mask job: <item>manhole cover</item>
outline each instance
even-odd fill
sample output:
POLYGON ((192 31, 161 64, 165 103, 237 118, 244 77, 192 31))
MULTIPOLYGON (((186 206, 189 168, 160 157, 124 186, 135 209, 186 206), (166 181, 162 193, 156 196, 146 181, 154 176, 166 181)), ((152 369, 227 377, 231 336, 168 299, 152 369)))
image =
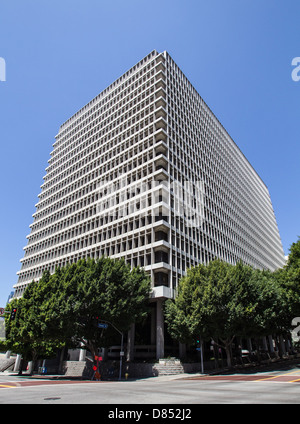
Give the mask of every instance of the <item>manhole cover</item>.
POLYGON ((51 397, 47 398, 44 398, 44 400, 58 400, 62 398, 59 397, 51 397))

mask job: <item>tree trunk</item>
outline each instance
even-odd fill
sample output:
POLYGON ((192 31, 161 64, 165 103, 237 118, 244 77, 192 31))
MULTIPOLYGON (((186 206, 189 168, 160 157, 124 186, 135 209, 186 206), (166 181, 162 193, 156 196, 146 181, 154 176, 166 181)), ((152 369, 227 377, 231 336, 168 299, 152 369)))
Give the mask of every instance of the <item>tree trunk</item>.
POLYGON ((225 349, 227 360, 227 365, 230 369, 232 366, 232 358, 231 345, 235 337, 234 335, 230 340, 226 339, 227 340, 220 339, 223 344, 224 345, 214 342, 215 345, 225 349))
POLYGON ((227 360, 227 365, 230 369, 232 367, 231 350, 231 342, 230 344, 226 344, 225 347, 226 354, 227 360))
POLYGON ((59 363, 58 372, 61 373, 62 373, 63 365, 64 356, 66 347, 64 346, 61 350, 60 354, 59 363))
POLYGON ((31 360, 33 361, 29 361, 28 364, 28 373, 31 377, 33 375, 34 371, 35 364, 35 360, 31 360))

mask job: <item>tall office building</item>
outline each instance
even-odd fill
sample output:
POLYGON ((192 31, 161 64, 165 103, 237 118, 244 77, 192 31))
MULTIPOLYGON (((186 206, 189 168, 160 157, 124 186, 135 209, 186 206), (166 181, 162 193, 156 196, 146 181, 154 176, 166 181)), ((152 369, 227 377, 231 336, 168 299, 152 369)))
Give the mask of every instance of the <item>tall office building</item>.
POLYGON ((33 279, 38 280, 46 268, 53 272, 55 268, 87 257, 98 258, 105 255, 115 258, 123 258, 133 266, 142 265, 151 275, 153 288, 152 299, 153 309, 151 343, 155 345, 157 358, 164 356, 164 338, 162 308, 163 299, 172 297, 179 280, 189 267, 218 258, 233 264, 240 260, 254 267, 273 270, 284 265, 284 255, 268 189, 218 120, 167 52, 153 51, 61 125, 53 147, 34 215, 18 281, 14 288, 16 297, 21 296, 25 288, 33 279))

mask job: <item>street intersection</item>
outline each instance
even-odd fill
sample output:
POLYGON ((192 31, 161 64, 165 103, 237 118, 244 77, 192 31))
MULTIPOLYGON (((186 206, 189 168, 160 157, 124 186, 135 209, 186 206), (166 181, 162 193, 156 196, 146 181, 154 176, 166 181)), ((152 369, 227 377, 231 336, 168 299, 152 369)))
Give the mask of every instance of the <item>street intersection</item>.
POLYGON ((235 404, 242 403, 254 404, 258 403, 287 404, 300 403, 300 368, 296 365, 271 371, 245 372, 213 375, 189 374, 173 376, 156 377, 124 381, 94 381, 64 378, 60 376, 19 376, 15 374, 4 373, 0 374, 0 404, 20 403, 25 404, 47 404, 52 403, 75 404, 128 404, 154 404, 158 405, 173 404, 181 405, 223 403, 235 404))

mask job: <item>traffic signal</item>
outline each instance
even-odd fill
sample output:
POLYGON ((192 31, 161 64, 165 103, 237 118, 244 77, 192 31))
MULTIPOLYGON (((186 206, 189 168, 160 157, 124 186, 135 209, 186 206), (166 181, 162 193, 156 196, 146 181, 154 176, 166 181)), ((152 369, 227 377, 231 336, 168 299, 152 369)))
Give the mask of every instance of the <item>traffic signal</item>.
POLYGON ((14 320, 16 318, 17 308, 13 308, 10 315, 10 320, 14 320))
POLYGON ((196 349, 197 351, 201 351, 201 343, 200 339, 197 339, 196 342, 196 349))
POLYGON ((99 317, 97 316, 93 316, 92 319, 92 324, 94 327, 98 327, 99 317))

